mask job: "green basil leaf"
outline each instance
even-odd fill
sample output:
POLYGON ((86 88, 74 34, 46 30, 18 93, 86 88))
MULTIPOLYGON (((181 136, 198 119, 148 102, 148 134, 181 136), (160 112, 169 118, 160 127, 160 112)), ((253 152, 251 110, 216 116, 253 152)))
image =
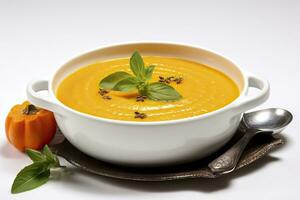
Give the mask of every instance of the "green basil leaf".
POLYGON ((11 189, 11 193, 18 193, 27 191, 38 187, 42 185, 48 181, 49 179, 50 174, 50 170, 48 168, 48 164, 45 162, 36 162, 22 169, 17 175, 14 181, 11 189))
POLYGON ((41 152, 31 149, 26 149, 26 153, 30 158, 33 162, 44 161, 46 160, 46 158, 41 152))
POLYGON ((153 65, 148 66, 145 70, 145 76, 146 80, 150 80, 152 76, 155 66, 153 65))
POLYGON ((52 153, 49 147, 47 146, 49 145, 45 145, 42 151, 42 152, 46 157, 47 161, 50 163, 50 167, 60 167, 60 164, 58 159, 56 155, 52 153))
POLYGON ((121 72, 116 72, 112 74, 109 75, 100 81, 99 85, 101 88, 110 90, 110 89, 114 88, 115 85, 122 80, 127 78, 129 77, 133 77, 132 75, 126 72, 120 71, 121 72))
POLYGON ((130 60, 130 67, 135 76, 136 76, 140 79, 143 80, 144 72, 145 68, 143 60, 141 56, 138 51, 135 51, 131 57, 130 60))
POLYGON ((158 82, 154 82, 156 83, 151 83, 148 85, 147 86, 144 92, 147 97, 152 100, 161 101, 173 101, 181 99, 182 97, 173 87, 167 84, 158 82))
POLYGON ((129 78, 124 79, 119 82, 114 86, 113 90, 127 92, 137 89, 138 83, 137 78, 133 77, 129 77, 129 78))
POLYGON ((49 145, 45 145, 42 151, 44 155, 45 155, 48 160, 52 160, 54 163, 56 160, 56 156, 53 154, 48 146, 49 145))

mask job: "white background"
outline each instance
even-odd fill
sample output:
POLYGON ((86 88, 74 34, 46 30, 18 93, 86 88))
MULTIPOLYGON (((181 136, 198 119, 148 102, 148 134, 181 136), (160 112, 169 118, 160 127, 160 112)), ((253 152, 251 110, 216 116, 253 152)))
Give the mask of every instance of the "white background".
POLYGON ((289 197, 289 199, 299 199, 300 195, 299 187, 300 183, 299 169, 300 161, 300 126, 298 122, 300 111, 300 1, 269 1, 265 0, 249 1, 188 1, 156 1, 152 0, 144 1, 119 1, 111 0, 107 1, 65 0, 50 1, 32 0, 0 0, 0 147, 0 199, 74 199, 180 199, 281 199, 289 197), (20 103, 26 98, 25 89, 27 82, 34 78, 47 78, 67 59, 84 51, 108 44, 135 40, 154 40, 184 42, 202 46, 221 53, 231 58, 247 70, 267 78, 271 84, 271 97, 262 107, 282 107, 290 110, 294 115, 294 122, 283 132, 288 142, 285 146, 247 168, 215 180, 200 179, 160 183, 145 183, 115 180, 91 175, 71 169, 69 174, 51 180, 45 185, 33 191, 15 195, 10 195, 10 187, 17 172, 30 162, 28 158, 14 149, 6 140, 4 129, 5 116, 13 104, 20 103))

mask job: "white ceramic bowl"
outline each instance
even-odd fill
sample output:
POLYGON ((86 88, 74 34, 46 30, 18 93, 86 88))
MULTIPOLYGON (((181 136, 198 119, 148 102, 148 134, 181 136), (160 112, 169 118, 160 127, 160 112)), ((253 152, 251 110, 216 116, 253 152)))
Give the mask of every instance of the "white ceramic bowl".
POLYGON ((75 146, 83 152, 91 156, 104 161, 125 165, 138 166, 147 166, 177 164, 202 158, 212 153, 217 150, 230 140, 237 128, 241 119, 242 113, 262 103, 268 98, 269 92, 269 87, 268 82, 256 76, 245 72, 230 60, 222 56, 207 50, 194 46, 172 43, 145 42, 147 43, 131 43, 108 46, 85 53, 70 60, 58 69, 49 82, 45 80, 39 80, 29 83, 27 89, 27 93, 29 101, 38 106, 54 112, 56 121, 66 138, 75 146), (187 118, 167 121, 153 122, 138 122, 114 120, 92 116, 72 109, 59 101, 55 95, 55 91, 62 80, 71 73, 82 67, 95 62, 116 58, 125 57, 130 57, 134 50, 138 50, 143 55, 155 55, 181 58, 205 64, 213 67, 223 72, 233 79, 240 89, 240 96, 231 103, 224 107, 215 111, 203 115, 187 118), (254 96, 247 96, 247 91, 250 86, 259 89, 259 93, 254 96), (47 96, 41 94, 40 91, 49 91, 47 96))

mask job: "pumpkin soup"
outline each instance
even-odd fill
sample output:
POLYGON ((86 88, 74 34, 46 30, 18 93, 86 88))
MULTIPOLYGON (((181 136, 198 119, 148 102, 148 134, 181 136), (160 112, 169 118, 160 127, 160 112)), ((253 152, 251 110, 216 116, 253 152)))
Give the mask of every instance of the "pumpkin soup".
POLYGON ((186 60, 175 58, 152 56, 144 56, 141 64, 130 58, 123 58, 96 63, 83 67, 66 77, 60 84, 56 91, 56 95, 59 100, 66 105, 78 111, 99 117, 119 120, 132 121, 159 121, 179 119, 200 115, 219 109, 230 103, 237 98, 239 94, 239 90, 236 84, 231 79, 221 72, 202 64, 186 60), (144 75, 139 68, 139 64, 145 65, 144 70, 144 75))

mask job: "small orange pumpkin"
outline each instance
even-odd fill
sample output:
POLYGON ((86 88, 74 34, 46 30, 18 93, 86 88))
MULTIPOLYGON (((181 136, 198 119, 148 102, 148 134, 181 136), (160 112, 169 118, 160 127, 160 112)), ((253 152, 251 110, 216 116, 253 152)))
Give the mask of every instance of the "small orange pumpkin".
POLYGON ((39 108, 38 108, 31 104, 27 100, 23 104, 19 104, 14 106, 10 111, 6 119, 5 125, 7 140, 12 144, 21 151, 25 151, 26 148, 36 149, 37 150, 41 149, 44 145, 49 143, 55 135, 57 125, 54 116, 52 112, 39 108))

